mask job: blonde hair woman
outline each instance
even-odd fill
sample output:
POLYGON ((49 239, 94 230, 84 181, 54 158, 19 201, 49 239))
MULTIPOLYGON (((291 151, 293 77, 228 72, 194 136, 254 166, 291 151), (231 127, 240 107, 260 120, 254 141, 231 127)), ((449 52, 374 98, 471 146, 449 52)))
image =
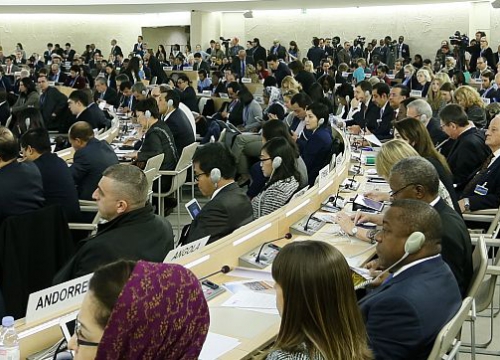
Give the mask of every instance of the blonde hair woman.
POLYGON ((473 122, 476 127, 480 128, 484 128, 487 124, 486 117, 486 113, 484 108, 484 104, 478 92, 473 87, 469 86, 461 86, 456 90, 454 94, 456 102, 464 109, 467 114, 469 120, 473 122))
POLYGON ((417 85, 412 89, 417 90, 421 90, 422 92, 422 97, 425 98, 430 87, 430 84, 432 80, 432 78, 431 74, 429 70, 425 68, 422 68, 416 72, 417 85))
POLYGON ((433 111, 433 116, 436 117, 441 109, 446 105, 446 101, 442 98, 442 94, 440 90, 442 85, 445 83, 452 83, 447 73, 437 73, 431 83, 430 88, 427 95, 427 102, 430 104, 433 111))
POLYGON ((306 71, 314 74, 315 72, 314 65, 312 61, 308 60, 304 63, 304 70, 306 71))
POLYGON ((283 78, 281 85, 281 92, 284 93, 290 90, 295 90, 299 92, 302 90, 302 86, 292 76, 288 75, 283 78))

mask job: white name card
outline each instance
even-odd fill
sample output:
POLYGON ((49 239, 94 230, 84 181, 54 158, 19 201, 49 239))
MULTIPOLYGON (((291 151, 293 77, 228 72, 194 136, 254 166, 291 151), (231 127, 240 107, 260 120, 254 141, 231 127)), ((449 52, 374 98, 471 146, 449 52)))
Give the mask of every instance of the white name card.
POLYGON ((482 102, 483 100, 484 104, 489 105, 491 103, 491 99, 487 98, 482 98, 482 102))
POLYGON ((387 78, 391 80, 394 80, 395 78, 395 74, 387 74, 387 78))
POLYGON ((412 90, 410 93, 410 97, 422 97, 422 91, 420 90, 412 90))
POLYGON ((323 188, 327 183, 328 181, 328 177, 330 170, 330 164, 327 164, 326 166, 322 168, 319 172, 319 188, 323 188))
POLYGON ((306 193, 309 188, 309 186, 306 186, 306 187, 297 192, 292 196, 291 201, 302 196, 306 193))
POLYGON ((212 95, 210 90, 204 90, 203 89, 202 94, 205 95, 211 96, 212 95))
POLYGON ((365 79, 369 79, 373 76, 372 75, 371 73, 365 73, 365 79))
POLYGON ((189 67, 187 66, 182 68, 184 69, 182 70, 187 71, 193 71, 193 67, 191 66, 189 67))
POLYGON ((89 281, 93 274, 88 274, 73 280, 41 290, 37 292, 30 294, 27 307, 26 318, 25 320, 27 324, 49 317, 50 315, 68 310, 82 302, 85 295, 88 290, 89 281))
POLYGON ((164 70, 168 71, 172 71, 173 69, 173 67, 171 66, 168 66, 164 67, 164 70))
POLYGON ((179 247, 170 251, 165 258, 163 262, 168 263, 175 262, 182 258, 200 251, 205 247, 210 237, 208 236, 201 239, 195 241, 186 245, 179 247))
POLYGON ((342 77, 347 78, 349 74, 348 72, 342 72, 342 77))
POLYGON ((241 82, 245 84, 251 83, 252 82, 250 78, 243 77, 242 79, 241 77, 241 82))

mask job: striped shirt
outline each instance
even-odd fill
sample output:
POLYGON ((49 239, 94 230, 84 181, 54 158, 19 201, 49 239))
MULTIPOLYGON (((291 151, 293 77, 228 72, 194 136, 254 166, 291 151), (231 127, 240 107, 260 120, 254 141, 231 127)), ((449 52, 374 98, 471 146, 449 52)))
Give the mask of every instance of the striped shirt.
POLYGON ((299 187, 298 181, 292 176, 286 179, 277 181, 264 190, 259 193, 256 197, 252 199, 252 204, 254 219, 264 216, 280 208, 285 205, 299 187))

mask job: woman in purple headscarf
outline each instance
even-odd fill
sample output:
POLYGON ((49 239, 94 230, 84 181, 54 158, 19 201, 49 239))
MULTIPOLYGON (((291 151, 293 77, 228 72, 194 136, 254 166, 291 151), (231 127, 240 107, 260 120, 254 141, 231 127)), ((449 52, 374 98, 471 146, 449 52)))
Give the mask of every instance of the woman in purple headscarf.
POLYGON ((119 359, 128 360, 151 359, 192 360, 197 359, 207 335, 210 321, 208 307, 199 282, 195 275, 180 265, 151 263, 143 261, 135 262, 122 260, 105 266, 96 271, 90 281, 89 290, 85 297, 76 324, 75 333, 68 347, 75 352, 75 360, 95 359, 100 360, 119 359))

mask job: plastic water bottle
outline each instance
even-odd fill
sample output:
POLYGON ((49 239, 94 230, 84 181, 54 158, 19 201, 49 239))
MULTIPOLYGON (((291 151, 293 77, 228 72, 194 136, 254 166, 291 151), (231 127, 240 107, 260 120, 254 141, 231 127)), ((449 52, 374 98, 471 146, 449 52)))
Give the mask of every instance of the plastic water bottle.
POLYGON ((0 332, 0 360, 20 360, 20 355, 19 338, 14 326, 14 318, 11 316, 7 316, 2 318, 2 328, 0 332))

